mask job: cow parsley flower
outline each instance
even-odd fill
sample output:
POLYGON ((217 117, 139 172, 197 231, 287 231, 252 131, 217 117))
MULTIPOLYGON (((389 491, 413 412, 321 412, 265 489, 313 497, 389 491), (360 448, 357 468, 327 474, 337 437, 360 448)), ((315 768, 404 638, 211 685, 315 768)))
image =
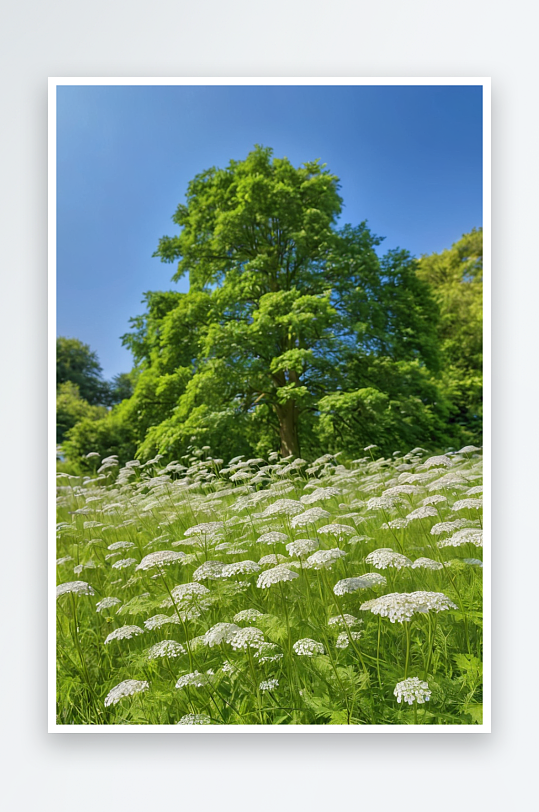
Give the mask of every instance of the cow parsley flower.
POLYGON ((100 612, 122 602, 118 597, 106 597, 99 601, 96 605, 96 611, 100 612))
POLYGON ((262 514, 265 517, 273 515, 281 515, 294 516, 299 513, 303 512, 304 508, 302 504, 296 500, 286 499, 279 499, 265 509, 262 514))
POLYGON ((436 570, 443 569, 444 565, 440 562, 435 561, 427 557, 421 557, 413 561, 412 568, 420 568, 425 569, 436 570))
POLYGON ((179 678, 175 686, 177 689, 181 689, 185 687, 204 687, 210 683, 210 678, 213 674, 203 674, 196 670, 194 672, 183 675, 179 678))
POLYGON ((210 725, 213 723, 211 717, 205 714, 196 714, 190 713, 185 715, 179 720, 178 725, 210 725))
POLYGON ((431 535, 440 535, 443 533, 449 533, 456 529, 461 528, 467 525, 469 523, 464 519, 457 519, 457 520, 442 522, 436 524, 431 527, 430 532, 431 535))
POLYGON ((427 682, 419 680, 416 676, 398 683, 393 691, 398 703, 405 702, 411 705, 415 702, 422 704, 430 700, 431 692, 427 682))
POLYGON ((194 581, 209 580, 217 580, 221 578, 223 569, 226 565, 222 562, 218 561, 206 561, 194 571, 192 577, 194 581))
POLYGON ((231 637, 229 641, 234 649, 239 650, 245 650, 249 648, 258 649, 264 644, 264 635, 262 631, 255 627, 246 627, 241 629, 240 629, 231 637))
POLYGON ((330 517, 331 513, 318 507, 313 508, 309 509, 293 518, 290 523, 292 528, 304 527, 310 524, 313 524, 323 519, 330 517))
POLYGON ((463 499, 456 502, 452 505, 451 510, 456 512, 457 511, 468 509, 475 509, 479 510, 483 508, 483 503, 482 499, 478 498, 466 498, 468 499, 463 499))
POLYGON ((231 642, 236 632, 240 631, 240 627, 233 623, 217 623, 204 634, 204 643, 211 648, 224 642, 231 642))
POLYGON ((262 535, 257 539, 257 543, 262 544, 274 544, 284 542, 288 540, 288 536, 282 532, 274 531, 270 531, 262 535))
POLYGON ((163 657, 174 658, 185 654, 185 648, 180 644, 175 641, 169 640, 163 640, 152 646, 148 651, 148 659, 150 660, 163 657))
POLYGON ((115 686, 108 694, 104 701, 105 708, 106 707, 117 704, 121 699, 137 693, 143 692, 149 689, 149 682, 128 679, 115 686))
POLYGON ((257 581, 257 587, 264 589, 281 582, 291 581, 299 577, 298 574, 293 572, 284 565, 279 565, 271 569, 265 571, 260 574, 257 581))
POLYGON ((432 517, 438 517, 438 511, 431 505, 424 505, 407 514, 406 518, 409 522, 415 520, 424 519, 432 517))
POLYGON ((344 631, 339 634, 335 643, 336 648, 340 649, 344 649, 348 648, 350 641, 350 637, 355 641, 359 640, 362 636, 362 632, 344 631))
POLYGON ((269 662, 275 662, 283 658, 283 653, 276 644, 264 642, 254 653, 254 656, 261 665, 269 662))
POLYGON ((235 562, 224 566, 221 572, 221 578, 226 578, 241 574, 252 574, 260 571, 260 565, 250 560, 242 560, 244 561, 235 562))
POLYGON ((408 526, 409 522, 407 518, 396 518, 382 525, 382 529, 403 529, 408 526))
POLYGON ((277 688, 279 684, 279 680, 274 678, 268 680, 262 681, 259 686, 259 690, 263 692, 267 691, 271 691, 277 688))
POLYGON ((338 560, 347 555, 347 553, 337 548, 333 548, 326 550, 319 550, 308 557, 305 563, 305 568, 317 569, 328 569, 338 560))
POLYGON ((293 644, 293 649, 296 654, 300 656, 308 656, 321 655, 325 654, 324 646, 320 643, 309 638, 305 638, 297 641, 293 644))
POLYGON ((386 511, 391 510, 395 503, 399 501, 397 497, 387 496, 381 497, 373 497, 368 500, 367 505, 368 510, 376 511, 377 510, 381 510, 386 511))
POLYGON ((68 582, 61 584, 56 587, 56 597, 57 599, 65 594, 71 593, 76 594, 94 595, 95 593, 93 588, 87 583, 83 581, 74 581, 72 582, 68 582))
POLYGON ((350 627, 362 623, 363 621, 358 619, 354 616, 344 613, 346 614, 330 617, 327 624, 331 626, 336 625, 343 628, 343 626, 350 627))
POLYGON ((439 455, 428 458, 423 464, 423 467, 429 469, 433 467, 449 467, 451 464, 451 460, 448 456, 444 455, 439 455))
POLYGON ((329 534, 334 535, 339 537, 346 536, 352 536, 356 533, 355 529, 348 525, 344 525, 336 523, 331 523, 333 524, 326 525, 318 529, 317 532, 321 534, 329 534))
POLYGON ((405 567, 411 566, 412 562, 406 556, 394 551, 390 548, 381 548, 371 552, 366 558, 366 562, 372 564, 378 569, 384 569, 392 567, 398 569, 405 567))
POLYGON ((336 583, 333 589, 335 595, 340 596, 362 589, 369 589, 378 586, 385 586, 387 582, 385 577, 377 573, 366 573, 365 575, 361 576, 346 578, 336 583))
POLYGON ((134 625, 126 625, 114 630, 108 635, 104 642, 105 646, 106 645, 114 640, 126 639, 130 639, 133 637, 144 633, 143 629, 138 626, 134 625))
POLYGON ((209 589, 203 585, 197 582, 182 584, 174 587, 171 591, 172 599, 168 598, 162 602, 161 606, 167 608, 174 606, 185 608, 195 606, 205 608, 204 598, 210 595, 209 589))
POLYGON ((134 547, 136 546, 134 542, 126 541, 117 541, 108 546, 108 549, 112 551, 134 547))
POLYGON ((136 559, 132 558, 126 558, 128 559, 123 559, 116 561, 112 564, 112 568, 121 569, 129 567, 137 563, 136 559))
POLYGON ((296 539, 296 540, 286 545, 286 549, 290 556, 296 556, 300 558, 306 557, 310 553, 318 549, 319 543, 317 539, 296 539))
POLYGON ((186 554, 182 552, 163 550, 165 551, 156 551, 145 556, 135 570, 148 570, 157 566, 169 565, 173 563, 178 562, 185 558, 186 554))
POLYGON ((288 562, 289 559, 285 556, 281 554, 270 554, 260 558, 258 563, 261 565, 266 565, 270 564, 279 565, 283 563, 288 562))
POLYGON ((363 603, 359 608, 363 611, 370 611, 374 614, 389 618, 392 623, 397 622, 402 623, 411 620, 415 613, 426 613, 431 610, 437 612, 458 608, 447 596, 441 593, 418 591, 410 593, 391 593, 363 603))
POLYGON ((436 494, 427 497, 423 500, 422 504, 425 506, 439 504, 447 502, 447 497, 440 494, 436 494))
POLYGON ((261 617, 265 614, 254 608, 249 609, 242 610, 236 614, 233 618, 234 622, 251 622, 256 620, 261 617))
POLYGON ((455 533, 451 537, 437 542, 437 547, 457 547, 466 544, 473 544, 474 546, 481 547, 483 546, 483 534, 482 530, 473 528, 464 528, 455 533))
POLYGON ((69 555, 56 559, 56 565, 59 566, 74 560, 72 556, 69 555))
POLYGON ((148 630, 152 630, 160 628, 165 625, 172 623, 173 624, 180 624, 180 620, 176 614, 171 616, 163 614, 158 614, 144 621, 144 625, 148 630))
POLYGON ((201 536, 206 536, 211 535, 223 529, 225 523, 221 521, 216 521, 214 522, 206 522, 189 528, 184 532, 184 536, 187 537, 194 535, 201 536))
POLYGON ((339 496, 342 492, 339 488, 333 487, 318 487, 311 494, 305 495, 300 498, 301 504, 312 504, 319 501, 324 501, 339 496))

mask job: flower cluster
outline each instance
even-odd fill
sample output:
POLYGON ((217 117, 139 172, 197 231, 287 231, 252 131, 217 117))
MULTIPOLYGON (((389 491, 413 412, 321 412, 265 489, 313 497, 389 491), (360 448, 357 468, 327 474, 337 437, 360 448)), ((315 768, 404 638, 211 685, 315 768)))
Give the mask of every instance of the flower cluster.
POLYGON ((392 623, 397 622, 403 623, 411 620, 414 614, 432 611, 438 612, 458 608, 447 596, 441 593, 422 591, 408 593, 391 593, 363 603, 359 608, 364 611, 369 611, 380 616, 389 618, 392 623))
POLYGON ((302 656, 308 656, 321 655, 325 654, 324 646, 320 643, 309 638, 305 638, 297 641, 293 644, 293 649, 296 654, 302 656))
POLYGON ((419 680, 416 676, 400 682, 395 686, 394 693, 398 703, 405 702, 411 705, 415 702, 422 704, 430 700, 431 692, 427 682, 419 680))
POLYGON ((392 550, 391 548, 381 548, 370 553, 366 558, 366 562, 372 564, 378 569, 386 569, 392 567, 398 569, 405 567, 411 566, 412 562, 405 556, 392 550))
POLYGON ((110 690, 104 701, 105 707, 116 704, 123 698, 145 691, 149 689, 149 683, 146 681, 141 681, 129 679, 120 683, 110 690))

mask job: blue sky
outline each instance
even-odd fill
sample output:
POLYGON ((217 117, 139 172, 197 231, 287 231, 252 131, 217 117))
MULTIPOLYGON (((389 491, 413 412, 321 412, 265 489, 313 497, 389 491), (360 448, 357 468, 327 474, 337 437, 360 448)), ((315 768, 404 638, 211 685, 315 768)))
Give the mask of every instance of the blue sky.
POLYGON ((129 318, 143 312, 142 295, 146 290, 187 289, 187 281, 170 283, 175 267, 151 257, 162 235, 178 233, 170 218, 183 198, 189 181, 202 170, 244 158, 256 142, 273 148, 276 157, 287 156, 295 166, 319 157, 340 180, 344 206, 340 224, 367 221, 373 233, 386 237, 380 250, 402 247, 417 256, 450 247, 462 234, 482 224, 482 88, 471 86, 366 86, 362 87, 292 86, 245 87, 230 86, 62 86, 57 89, 57 334, 79 338, 96 351, 107 379, 132 367, 131 355, 121 346, 120 336, 129 329, 129 318))

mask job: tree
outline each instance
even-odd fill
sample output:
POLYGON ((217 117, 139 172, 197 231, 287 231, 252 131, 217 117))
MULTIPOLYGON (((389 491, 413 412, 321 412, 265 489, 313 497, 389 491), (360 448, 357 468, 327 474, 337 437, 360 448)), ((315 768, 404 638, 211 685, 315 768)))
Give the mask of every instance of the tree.
POLYGON ((481 444, 482 428, 482 299, 483 265, 483 238, 482 229, 473 229, 447 250, 440 253, 422 257, 418 266, 418 277, 428 283, 439 306, 438 336, 444 361, 443 370, 444 386, 452 406, 449 423, 462 431, 464 440, 481 444))
POLYGON ((104 407, 91 405, 85 400, 80 395, 79 387, 70 380, 60 384, 57 391, 56 410, 56 418, 57 432, 56 443, 62 444, 68 432, 81 420, 86 419, 93 421, 103 418, 106 414, 106 410, 104 407))
POLYGON ((377 425, 386 425, 389 444, 410 421, 431 426, 433 439, 438 438, 443 405, 433 377, 439 365, 436 330, 437 308, 426 285, 416 274, 416 262, 404 251, 391 251, 380 259, 375 249, 381 242, 364 224, 336 228, 342 204, 337 178, 316 160, 295 169, 287 159, 273 159, 271 149, 256 147, 244 161, 231 161, 226 169, 211 169, 195 177, 189 185, 185 204, 179 205, 173 220, 181 228, 180 235, 161 238, 156 254, 165 262, 178 262, 174 280, 188 273, 191 287, 187 295, 173 292, 146 294, 148 314, 132 320, 133 330, 123 340, 133 351, 139 372, 133 397, 118 408, 136 418, 140 455, 172 452, 194 441, 222 448, 234 441, 237 449, 270 450, 277 436, 282 455, 314 450, 331 437, 359 449, 377 425), (414 407, 402 414, 395 404, 404 389, 414 407))
POLYGON ((105 404, 108 394, 107 386, 102 377, 102 369, 99 363, 96 353, 92 351, 88 345, 75 338, 57 337, 57 387, 69 381, 77 385, 79 389, 80 397, 92 405, 105 404))

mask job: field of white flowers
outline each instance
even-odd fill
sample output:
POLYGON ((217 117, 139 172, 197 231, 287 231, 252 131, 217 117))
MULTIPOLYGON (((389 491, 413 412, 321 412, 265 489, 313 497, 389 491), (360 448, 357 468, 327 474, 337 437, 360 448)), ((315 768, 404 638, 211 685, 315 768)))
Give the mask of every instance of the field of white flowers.
POLYGON ((133 460, 120 469, 116 459, 89 455, 96 473, 85 478, 58 474, 57 577, 57 724, 201 725, 457 725, 482 723, 482 460, 480 450, 471 446, 431 458, 423 448, 376 459, 376 447, 365 448, 365 457, 342 465, 338 456, 326 455, 312 463, 271 454, 269 460, 236 458, 225 465, 203 449, 178 462, 162 465, 160 458, 142 464, 133 460))

